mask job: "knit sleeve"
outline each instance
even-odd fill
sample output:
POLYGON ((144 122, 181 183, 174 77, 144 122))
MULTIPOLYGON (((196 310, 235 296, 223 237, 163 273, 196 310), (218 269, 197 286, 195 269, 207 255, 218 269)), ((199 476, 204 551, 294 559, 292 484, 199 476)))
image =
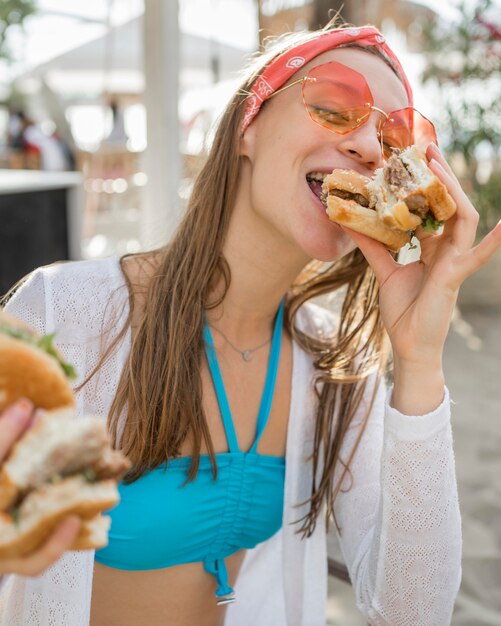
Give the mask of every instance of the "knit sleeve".
MULTIPOLYGON (((46 324, 46 313, 45 288, 43 270, 37 269, 27 276, 26 280, 22 284, 11 297, 6 304, 4 308, 9 314, 25 322, 41 334, 45 334, 46 324)), ((0 595, 7 580, 7 575, 0 577, 0 595)))
MULTIPOLYGON (((65 358, 74 366, 79 376, 75 383, 79 384, 96 363, 100 355, 100 337, 110 296, 118 288, 117 300, 118 314, 122 311, 123 301, 127 302, 117 258, 61 263, 41 268, 31 273, 8 301, 5 308, 8 313, 24 321, 41 334, 56 332, 56 345, 65 358)), ((0 595, 0 625, 19 626, 41 625, 88 626, 90 614, 94 550, 68 551, 37 577, 13 575, 6 576, 0 595)), ((119 358, 112 358, 103 369, 99 388, 94 380, 77 395, 77 417, 93 414, 106 416, 121 369, 124 357, 122 352, 119 358)), ((125 317, 116 318, 116 328, 120 329, 125 317)), ((110 306, 110 315, 114 320, 114 306, 110 306)))
MULTIPOLYGON (((335 511, 340 530, 340 545, 349 570, 359 608, 372 625, 443 626, 450 624, 454 601, 458 591, 461 577, 461 527, 451 434, 449 393, 445 387, 443 402, 432 412, 422 416, 409 416, 402 414, 388 404, 392 391, 381 384, 358 449, 351 466, 351 475, 344 477, 342 490, 336 500, 335 511)), ((357 436, 368 404, 365 399, 343 443, 342 458, 347 458, 357 436)))
POLYGON ((8 301, 4 308, 11 315, 25 322, 31 327, 41 334, 45 334, 47 325, 46 312, 46 289, 43 268, 39 268, 28 275, 26 279, 11 297, 8 301))

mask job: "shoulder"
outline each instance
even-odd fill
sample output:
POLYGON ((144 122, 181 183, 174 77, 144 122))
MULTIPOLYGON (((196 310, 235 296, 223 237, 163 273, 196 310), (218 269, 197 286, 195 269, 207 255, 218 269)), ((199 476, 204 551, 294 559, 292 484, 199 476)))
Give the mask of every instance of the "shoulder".
POLYGON ((98 289, 120 286, 125 282, 121 271, 119 258, 114 256, 102 259, 94 259, 78 261, 70 261, 60 262, 39 268, 34 273, 42 276, 47 289, 49 287, 61 289, 67 288, 68 292, 74 291, 84 297, 98 289))
POLYGON ((98 332, 106 325, 106 319, 119 319, 128 302, 128 289, 120 265, 119 257, 108 257, 110 258, 60 263, 42 268, 46 289, 47 310, 51 317, 51 324, 55 328, 64 327, 78 336, 77 329, 85 333, 89 331, 98 332))
POLYGON ((296 326, 304 333, 318 338, 327 337, 335 333, 339 325, 339 316, 332 310, 323 305, 311 302, 306 302, 298 310, 296 316, 296 326))
POLYGON ((126 284, 121 272, 118 256, 104 259, 64 262, 56 263, 36 269, 16 285, 5 306, 7 311, 25 321, 41 332, 51 332, 60 326, 64 326, 82 331, 96 328, 96 324, 103 320, 106 309, 113 303, 122 308, 128 301, 126 284))
POLYGON ((46 299, 53 296, 54 287, 60 287, 67 286, 68 291, 78 291, 83 297, 98 285, 109 285, 113 283, 119 284, 125 282, 120 270, 119 257, 110 257, 103 259, 58 262, 35 269, 19 281, 11 290, 7 296, 8 304, 20 296, 35 295, 42 296, 46 299))

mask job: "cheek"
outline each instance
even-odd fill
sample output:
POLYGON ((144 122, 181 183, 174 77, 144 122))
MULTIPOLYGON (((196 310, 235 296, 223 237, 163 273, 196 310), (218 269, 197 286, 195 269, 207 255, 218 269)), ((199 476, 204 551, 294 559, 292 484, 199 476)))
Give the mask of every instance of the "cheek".
POLYGON ((326 131, 305 118, 302 107, 298 115, 292 114, 286 119, 282 116, 259 119, 252 158, 250 181, 250 203, 256 213, 266 220, 291 243, 306 253, 308 257, 326 261, 332 261, 342 257, 356 246, 339 226, 328 221, 325 216, 311 200, 304 175, 304 160, 318 153, 317 160, 324 159, 326 131))
POLYGON ((274 134, 267 147, 257 152, 252 166, 251 187, 252 198, 251 202, 255 209, 268 215, 277 214, 278 217, 282 214, 287 215, 287 207, 290 207, 296 193, 298 175, 293 160, 290 144, 283 135, 274 134))

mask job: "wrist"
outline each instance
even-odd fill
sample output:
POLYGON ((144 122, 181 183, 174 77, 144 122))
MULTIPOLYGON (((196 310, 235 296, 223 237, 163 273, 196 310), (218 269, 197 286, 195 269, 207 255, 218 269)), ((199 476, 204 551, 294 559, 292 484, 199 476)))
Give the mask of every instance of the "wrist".
POLYGON ((394 364, 393 377, 394 384, 392 397, 389 404, 401 413, 408 415, 424 415, 431 412, 437 408, 443 400, 444 394, 445 378, 441 363, 419 365, 415 363, 411 364, 398 362, 394 364))
POLYGON ((403 376, 422 376, 428 372, 434 375, 441 373, 443 374, 443 370, 442 355, 435 356, 434 358, 418 359, 413 360, 400 358, 393 353, 393 370, 398 372, 403 376))

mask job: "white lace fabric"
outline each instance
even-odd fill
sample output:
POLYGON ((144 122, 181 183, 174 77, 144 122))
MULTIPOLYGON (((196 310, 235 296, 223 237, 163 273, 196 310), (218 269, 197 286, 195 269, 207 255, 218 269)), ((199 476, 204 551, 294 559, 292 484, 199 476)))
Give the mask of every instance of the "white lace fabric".
MULTIPOLYGON (((381 385, 352 467, 352 479, 345 478, 349 490, 337 496, 336 513, 341 529, 340 543, 355 590, 358 606, 371 624, 399 626, 444 626, 449 624, 461 574, 461 532, 450 422, 450 407, 447 388, 441 406, 426 416, 405 416, 389 406, 385 398, 392 395, 381 385)), ((325 528, 321 518, 312 537, 301 541, 293 523, 307 511, 307 505, 296 506, 310 497, 311 463, 307 460, 312 451, 316 402, 312 387, 314 373, 311 358, 294 343, 292 393, 287 442, 284 526, 274 537, 247 552, 236 586, 237 602, 227 608, 225 626, 324 626, 327 581, 325 528)), ((101 332, 109 327, 108 342, 121 327, 127 312, 127 291, 116 257, 104 260, 58 264, 35 271, 7 305, 7 310, 43 333, 57 331, 56 343, 68 361, 76 366, 80 383, 96 364, 102 347, 101 332)), ((0 626, 89 626, 94 552, 69 552, 39 577, 8 576, 0 592, 0 626)), ((128 335, 102 370, 77 396, 78 418, 90 413, 106 416, 130 345, 128 335)), ((330 313, 309 304, 301 309, 299 322, 306 332, 328 332, 334 322, 330 313)), ((343 445, 342 455, 346 459, 356 436, 365 406, 361 406, 343 445)), ((366 399, 372 394, 369 384, 366 399)))

